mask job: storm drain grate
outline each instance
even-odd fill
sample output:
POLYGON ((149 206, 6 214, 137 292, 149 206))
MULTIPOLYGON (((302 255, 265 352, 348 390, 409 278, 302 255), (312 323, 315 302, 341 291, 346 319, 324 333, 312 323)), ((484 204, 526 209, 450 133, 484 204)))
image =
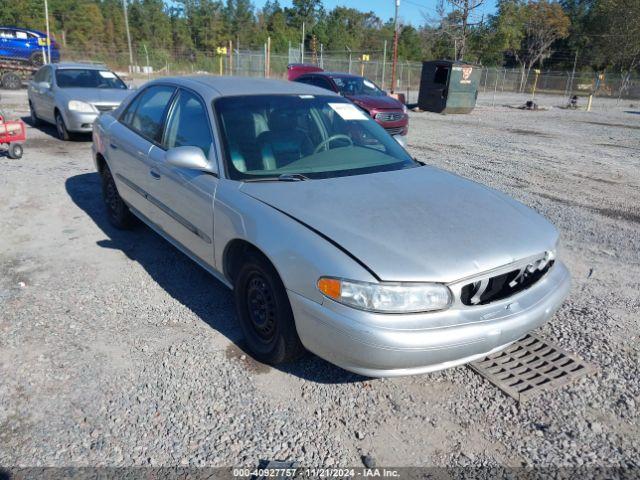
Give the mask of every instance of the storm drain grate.
POLYGON ((518 401, 523 402, 538 394, 543 390, 557 388, 596 370, 593 366, 586 363, 576 356, 565 352, 559 347, 533 334, 529 335, 515 342, 502 351, 491 355, 469 365, 475 372, 481 375, 509 395, 518 401))

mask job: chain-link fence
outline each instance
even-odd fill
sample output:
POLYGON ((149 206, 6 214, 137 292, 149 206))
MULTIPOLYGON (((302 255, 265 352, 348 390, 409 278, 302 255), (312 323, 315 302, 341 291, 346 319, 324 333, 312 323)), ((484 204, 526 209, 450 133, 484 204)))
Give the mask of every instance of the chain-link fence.
MULTIPOLYGON (((300 62, 313 63, 328 71, 348 72, 367 77, 388 91, 391 85, 392 69, 389 52, 322 52, 301 52, 296 48, 289 48, 288 54, 270 53, 267 47, 259 51, 234 50, 230 48, 216 51, 154 49, 143 44, 133 48, 131 52, 96 46, 92 51, 80 51, 63 48, 60 52, 60 61, 100 62, 130 78, 142 80, 171 75, 198 74, 251 76, 269 76, 273 78, 286 78, 287 64, 300 62)), ((538 73, 517 68, 481 67, 480 93, 498 92, 541 93, 564 95, 587 95, 593 93, 597 96, 621 99, 640 99, 640 75, 609 72, 598 74, 594 72, 544 71, 538 73)), ((398 61, 396 73, 396 92, 405 94, 408 103, 417 102, 422 66, 420 62, 398 61)))

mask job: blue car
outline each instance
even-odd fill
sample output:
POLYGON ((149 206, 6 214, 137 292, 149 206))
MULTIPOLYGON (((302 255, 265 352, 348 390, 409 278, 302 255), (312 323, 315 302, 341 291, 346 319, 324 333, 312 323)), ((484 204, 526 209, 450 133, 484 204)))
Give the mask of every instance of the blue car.
MULTIPOLYGON (((45 33, 35 30, 13 27, 0 27, 0 58, 5 59, 24 61, 36 65, 42 65, 47 54, 47 36, 45 33)), ((58 62, 60 59, 59 45, 51 38, 50 47, 51 62, 58 62)))

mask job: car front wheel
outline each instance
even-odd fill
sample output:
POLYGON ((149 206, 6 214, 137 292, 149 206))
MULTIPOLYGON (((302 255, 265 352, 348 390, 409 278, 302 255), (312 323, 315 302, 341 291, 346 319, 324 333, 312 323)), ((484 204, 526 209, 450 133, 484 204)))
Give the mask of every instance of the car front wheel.
POLYGON ((30 118, 32 126, 39 126, 41 122, 36 113, 32 103, 30 102, 29 101, 30 114, 30 118))
POLYGON ((70 135, 67 129, 66 125, 62 116, 59 112, 56 112, 55 119, 56 129, 59 140, 67 141, 70 139, 70 135))
POLYGON ((108 219, 112 225, 119 229, 130 229, 135 223, 135 218, 119 194, 114 180, 109 168, 105 166, 102 172, 102 187, 103 199, 106 207, 108 219))
POLYGON ((304 354, 304 348, 301 343, 296 330, 293 314, 284 286, 274 267, 265 259, 259 255, 250 253, 236 276, 234 290, 237 313, 247 346, 251 354, 258 360, 265 363, 274 365, 292 361, 304 354))

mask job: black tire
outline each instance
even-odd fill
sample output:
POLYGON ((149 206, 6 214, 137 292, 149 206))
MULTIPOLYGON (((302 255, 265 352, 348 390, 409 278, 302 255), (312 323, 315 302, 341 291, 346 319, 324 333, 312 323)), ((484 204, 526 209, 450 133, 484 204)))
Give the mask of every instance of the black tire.
POLYGON ((126 230, 132 228, 135 224, 135 218, 127 206, 118 193, 116 185, 112 175, 108 167, 104 166, 102 173, 102 191, 108 219, 112 225, 119 229, 126 230))
POLYGON ((16 74, 11 72, 6 72, 2 77, 1 81, 3 88, 10 90, 16 90, 20 89, 22 85, 22 81, 20 77, 16 74))
POLYGON ((264 363, 275 365, 292 361, 300 357, 305 351, 298 336, 291 307, 283 284, 276 270, 266 259, 254 253, 250 253, 237 273, 235 277, 234 293, 237 313, 240 325, 244 335, 246 344, 251 354, 258 360, 264 363))
POLYGON ((59 112, 55 112, 55 122, 57 135, 60 140, 65 141, 70 140, 70 135, 67 129, 66 125, 62 116, 59 112))
POLYGON ((29 63, 30 63, 35 66, 42 66, 44 63, 44 57, 42 53, 43 52, 34 52, 29 58, 29 63))
POLYGON ((14 143, 9 146, 8 154, 9 158, 14 159, 19 159, 22 157, 23 153, 23 148, 21 144, 14 143))
POLYGON ((30 119, 32 126, 36 127, 40 125, 41 123, 40 119, 38 118, 34 108, 31 102, 29 102, 30 115, 30 119))

